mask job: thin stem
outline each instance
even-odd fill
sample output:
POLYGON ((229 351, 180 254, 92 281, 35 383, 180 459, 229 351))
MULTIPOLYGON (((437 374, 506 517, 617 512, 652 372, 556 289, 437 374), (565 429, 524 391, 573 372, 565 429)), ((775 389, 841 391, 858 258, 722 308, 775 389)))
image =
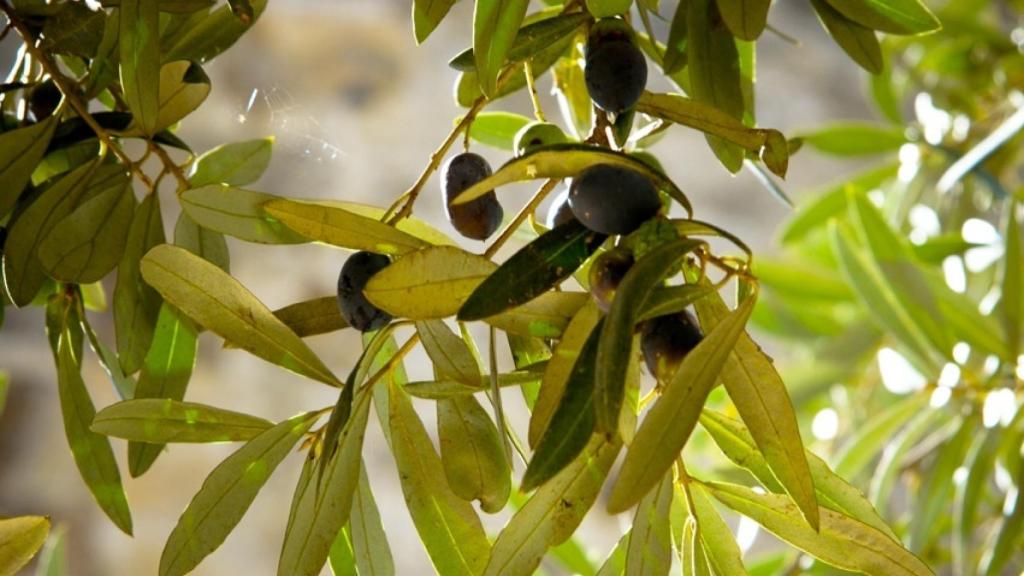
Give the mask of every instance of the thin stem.
POLYGON ((497 239, 487 248, 483 254, 485 257, 490 258, 503 246, 530 214, 532 214, 543 200, 552 192, 561 180, 559 179, 551 179, 546 182, 537 192, 530 201, 505 228, 497 239))
POLYGON ((168 153, 163 147, 156 144, 151 141, 148 141, 149 150, 156 154, 160 158, 165 170, 171 173, 177 181, 179 186, 178 190, 178 194, 188 189, 190 186, 189 182, 182 169, 179 165, 175 163, 168 153))
POLYGON ((536 87, 531 60, 528 59, 523 62, 524 72, 536 119, 541 122, 547 122, 539 97, 536 87))

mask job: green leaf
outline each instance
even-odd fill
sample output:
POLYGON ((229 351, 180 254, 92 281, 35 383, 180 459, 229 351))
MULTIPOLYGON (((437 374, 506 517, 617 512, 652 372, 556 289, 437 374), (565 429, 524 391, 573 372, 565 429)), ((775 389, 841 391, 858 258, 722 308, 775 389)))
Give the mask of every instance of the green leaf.
POLYGON ((880 74, 884 69, 884 61, 879 41, 873 30, 848 19, 829 5, 825 0, 811 0, 813 8, 822 24, 838 45, 859 65, 872 74, 880 74))
POLYGON ((8 131, 0 134, 0 218, 7 215, 20 197, 34 170, 44 156, 57 124, 57 115, 43 121, 29 126, 8 131))
POLYGON ((825 226, 832 217, 846 211, 847 207, 848 194, 865 194, 897 176, 899 164, 894 162, 885 164, 842 180, 834 186, 812 195, 810 201, 800 204, 791 220, 784 225, 781 237, 783 243, 790 244, 825 226))
MULTIPOLYGON (((664 48, 663 65, 664 73, 668 76, 675 75, 687 66, 687 38, 688 32, 687 19, 688 7, 686 3, 679 3, 677 7, 670 26, 667 40, 664 48)), ((689 84, 689 79, 687 75, 687 87, 689 84)))
POLYGON ((179 196, 183 211, 200 226, 250 242, 269 244, 291 244, 306 243, 310 239, 293 231, 282 223, 264 212, 263 205, 277 197, 259 192, 217 184, 190 189, 179 196))
POLYGON ((252 19, 247 23, 235 16, 229 5, 223 5, 210 12, 201 11, 191 15, 185 23, 172 33, 166 33, 160 38, 164 61, 187 60, 203 63, 215 57, 233 45, 261 15, 267 4, 267 0, 249 0, 254 13, 252 19))
POLYGON ((902 126, 883 125, 871 123, 850 121, 831 124, 817 129, 813 132, 803 133, 796 136, 812 147, 824 153, 837 156, 860 156, 897 151, 907 140, 902 126))
POLYGON ((892 405, 887 409, 871 418, 859 431, 840 448, 833 460, 835 464, 834 469, 839 476, 850 479, 855 478, 879 452, 885 446, 886 440, 892 438, 899 429, 928 404, 928 396, 923 394, 913 394, 892 405))
POLYGON ((739 39, 750 41, 756 40, 766 27, 768 11, 772 0, 716 0, 722 19, 732 34, 739 39))
POLYGON ((690 204, 681 190, 665 176, 653 169, 644 162, 626 154, 599 147, 571 143, 550 145, 505 163, 491 176, 468 188, 454 200, 452 204, 463 204, 503 185, 519 181, 546 178, 555 179, 572 178, 589 167, 601 164, 610 164, 635 171, 649 178, 660 188, 666 191, 689 212, 690 204))
POLYGON ((169 399, 152 398, 122 401, 103 409, 96 415, 90 428, 94 433, 141 442, 162 443, 196 443, 246 441, 252 439, 273 426, 271 422, 249 415, 200 404, 169 399))
MULTIPOLYGON (((393 226, 399 230, 409 234, 432 245, 452 245, 456 244, 451 238, 423 220, 413 217, 406 217, 393 226)), ((370 205, 332 200, 310 200, 306 203, 337 208, 377 221, 383 220, 386 212, 384 208, 370 205)))
POLYGON ((535 447, 549 426, 552 416, 560 405, 578 358, 602 316, 600 310, 590 298, 576 314, 565 330, 554 349, 552 356, 545 369, 538 398, 531 414, 528 438, 530 445, 535 447))
POLYGON ((395 572, 394 562, 381 519, 365 470, 365 465, 361 465, 359 482, 353 498, 349 520, 350 539, 357 567, 362 576, 393 576, 395 572))
POLYGON ((736 310, 723 320, 685 357, 672 381, 667 384, 661 396, 648 413, 634 438, 608 502, 608 510, 612 512, 623 511, 641 499, 660 479, 674 463, 696 424, 703 404, 718 378, 744 328, 754 304, 754 298, 748 298, 736 310))
MULTIPOLYGON (((674 483, 671 469, 655 487, 639 503, 633 521, 625 557, 625 573, 640 576, 664 576, 669 573, 672 563, 672 545, 670 519, 669 514, 674 494, 674 483)), ((725 574, 741 574, 732 572, 721 572, 725 574)))
POLYGON ((511 471, 498 430, 476 398, 470 394, 436 402, 437 425, 441 459, 448 484, 454 494, 467 501, 479 500, 483 512, 494 513, 500 511, 508 500, 511 490, 511 471))
POLYGON ((223 235, 200 226, 185 213, 181 211, 174 232, 175 244, 188 250, 219 267, 226 272, 230 272, 230 256, 226 241, 223 235))
POLYGON ((341 386, 340 382, 311 350, 263 304, 237 281, 212 264, 181 248, 162 244, 153 249, 143 258, 140 267, 143 278, 168 301, 197 323, 255 355, 297 373, 334 386, 341 386))
POLYGON ((117 527, 127 534, 132 535, 132 519, 118 469, 109 439, 88 429, 96 412, 81 375, 81 347, 82 335, 77 316, 76 303, 57 294, 48 306, 47 315, 47 328, 53 344, 56 337, 56 344, 53 349, 57 365, 58 388, 65 433, 81 477, 100 506, 117 527), (55 314, 57 324, 50 323, 55 314))
POLYGON ((604 18, 622 14, 628 11, 632 4, 632 0, 586 0, 587 11, 591 13, 596 18, 604 18))
POLYGON ((278 576, 317 576, 329 557, 331 546, 337 535, 349 520, 360 477, 362 451, 371 398, 371 389, 363 389, 354 400, 349 418, 344 423, 334 449, 325 451, 325 458, 314 463, 320 469, 316 477, 304 474, 296 488, 277 571, 278 576))
POLYGON ((940 442, 953 433, 948 416, 944 410, 937 410, 927 407, 910 416, 905 425, 891 439, 886 439, 886 443, 872 476, 869 491, 872 500, 884 513, 893 503, 892 494, 903 471, 907 458, 923 445, 922 441, 926 439, 930 442, 940 442))
POLYGON ((422 44, 442 20, 443 20, 457 0, 414 0, 413 7, 413 23, 414 33, 417 44, 422 44))
POLYGON ((253 183, 262 176, 270 162, 274 137, 257 139, 222 145, 208 151, 197 158, 194 164, 194 169, 189 178, 190 186, 197 187, 213 184, 224 184, 232 186, 243 186, 253 183))
POLYGON ((495 541, 483 576, 502 576, 508 574, 531 574, 539 565, 550 547, 558 545, 570 538, 596 500, 607 475, 620 449, 620 443, 607 443, 600 436, 595 436, 575 461, 538 489, 522 508, 516 512, 495 541))
POLYGON ((159 571, 160 576, 181 576, 193 570, 207 556, 219 547, 242 518, 262 487, 276 468, 316 421, 316 413, 305 413, 284 421, 263 432, 229 456, 212 471, 187 507, 169 536, 161 556, 159 571))
POLYGON ((330 333, 347 328, 348 324, 340 312, 337 296, 325 296, 292 304, 274 311, 274 315, 301 338, 330 333))
POLYGON ((543 234, 509 258, 477 288, 459 310, 458 319, 464 321, 478 320, 490 317, 530 301, 558 285, 576 271, 606 239, 605 235, 592 232, 575 219, 571 220, 543 234))
MULTIPOLYGON (((532 121, 530 118, 517 114, 501 111, 494 112, 483 112, 477 115, 469 126, 469 136, 474 140, 482 144, 506 151, 513 151, 515 136, 520 129, 532 121)), ((461 122, 461 116, 455 122, 461 122)))
MULTIPOLYGON (((159 110, 155 126, 154 132, 159 132, 170 127, 183 119, 199 107, 209 94, 211 89, 210 80, 199 65, 186 60, 165 63, 160 69, 159 88, 159 110)), ((131 126, 128 131, 133 131, 131 126)))
POLYGON ((583 68, 581 63, 584 62, 583 48, 579 43, 573 42, 569 48, 568 53, 554 64, 552 72, 554 86, 552 90, 558 100, 562 114, 571 130, 579 138, 586 138, 591 129, 593 113, 593 105, 586 88, 583 68))
MULTIPOLYGON (((39 556, 36 566, 36 576, 65 576, 68 571, 66 537, 66 530, 61 524, 51 533, 39 556)), ((5 569, 0 565, 0 574, 5 569)))
POLYGON ((22 516, 19 517, 0 519, 0 574, 11 575, 17 574, 36 554, 43 545, 50 530, 51 524, 48 518, 40 516, 22 516))
POLYGON ((150 135, 157 132, 158 118, 160 106, 160 66, 161 60, 158 0, 122 0, 119 11, 120 33, 120 78, 125 100, 137 124, 144 134, 150 135))
POLYGON ((39 259, 48 275, 56 280, 74 283, 90 283, 99 281, 116 267, 122 256, 133 218, 136 202, 130 186, 126 184, 110 188, 85 201, 66 217, 59 221, 39 245, 38 252, 39 259))
MULTIPOLYGON (((800 509, 811 526, 817 529, 818 523, 815 489, 804 448, 795 411, 786 388, 772 361, 744 331, 735 342, 735 348, 723 366, 720 377, 741 418, 749 429, 757 445, 775 476, 800 509)), ((730 311, 717 293, 697 301, 695 305, 702 326, 708 333, 727 318, 730 311)))
POLYGON ((1024 224, 1018 215, 1020 211, 1020 202, 1010 202, 1006 207, 1004 240, 1006 248, 1001 270, 1001 292, 1003 296, 1001 300, 1000 315, 1008 346, 1008 358, 1016 358, 1021 349, 1021 328, 1024 305, 1024 253, 1024 242, 1022 242, 1021 228, 1024 224))
MULTIPOLYGON (((743 424, 718 412, 705 408, 700 417, 700 423, 727 457, 735 464, 748 470, 767 488, 779 494, 784 491, 756 445, 754 439, 743 424)), ((817 497, 820 505, 845 514, 895 538, 891 529, 861 492, 831 470, 825 462, 809 451, 805 452, 817 497)))
POLYGON ((778 130, 746 127, 737 119, 707 104, 675 94, 657 94, 645 92, 637 103, 637 111, 678 124, 690 127, 721 138, 759 155, 769 170, 781 177, 785 176, 788 164, 788 149, 785 137, 778 130))
POLYGON ((375 305, 396 317, 403 317, 415 320, 424 320, 448 317, 455 314, 480 283, 498 267, 490 260, 455 247, 439 246, 424 249, 405 255, 373 276, 364 289, 364 295, 375 305))
POLYGON ((529 0, 475 0, 473 39, 473 49, 478 79, 483 93, 492 98, 496 92, 498 76, 505 63, 527 11, 529 0))
POLYGON ((407 394, 396 384, 389 385, 387 426, 389 430, 391 447, 400 476, 403 493, 415 526, 437 572, 444 575, 479 574, 487 562, 490 546, 483 528, 471 504, 457 496, 448 485, 442 463, 407 394))
POLYGON ((907 547, 911 550, 921 553, 932 544, 939 533, 940 522, 951 515, 954 486, 954 473, 964 465, 964 460, 970 447, 970 443, 979 428, 981 421, 979 417, 964 417, 959 424, 957 432, 941 446, 936 448, 937 456, 930 468, 930 472, 918 488, 911 513, 916 520, 908 529, 907 547))
POLYGON ((528 491, 542 485, 570 465, 587 445, 594 433, 595 426, 594 397, 594 378, 598 349, 598 343, 601 336, 601 322, 594 327, 580 351, 567 377, 562 394, 548 424, 536 444, 536 448, 522 479, 521 490, 528 491))
POLYGON ((317 241, 353 250, 366 250, 377 253, 395 255, 403 254, 427 247, 428 243, 383 222, 347 211, 341 208, 283 199, 272 199, 264 204, 263 208, 266 213, 296 233, 310 240, 317 241))
MULTIPOLYGON (((545 49, 577 31, 586 21, 590 20, 590 16, 584 12, 561 14, 540 20, 524 26, 518 30, 507 56, 506 63, 512 64, 528 60, 545 49)), ((473 49, 469 48, 450 60, 448 66, 463 72, 476 70, 476 58, 473 49)), ((489 115, 513 117, 518 116, 504 112, 493 112, 480 115, 474 120, 474 125, 489 115)))
POLYGON ((0 372, 0 416, 2 416, 6 406, 9 387, 9 382, 7 374, 1 371, 0 372))
POLYGON ((332 576, 358 576, 358 570, 355 563, 355 557, 349 527, 347 526, 340 531, 332 544, 328 559, 332 576))
POLYGON ((479 386, 481 382, 480 368, 473 353, 462 338, 455 334, 441 319, 416 322, 417 333, 434 367, 434 371, 439 377, 457 380, 469 386, 479 386))
MULTIPOLYGON (((1018 490, 1012 506, 1012 511, 1002 517, 991 553, 986 555, 986 562, 984 568, 984 576, 998 576, 1011 561, 1015 555, 1019 553, 1024 535, 1024 495, 1018 490)), ((1019 458, 1014 480, 1019 487, 1024 475, 1024 464, 1019 458)))
POLYGON ((620 283, 602 331, 598 348, 595 381, 595 405, 598 430, 613 435, 618 429, 629 362, 633 349, 633 335, 639 313, 652 290, 659 285, 662 279, 678 268, 679 262, 702 242, 692 239, 681 239, 656 247, 634 264, 620 283))
POLYGON ((690 483, 684 489, 689 491, 693 506, 690 512, 696 520, 697 535, 706 554, 707 562, 712 568, 715 574, 726 574, 740 576, 746 576, 747 572, 742 561, 742 554, 731 530, 718 513, 707 491, 699 483, 690 483))
POLYGON ((108 14, 102 10, 93 10, 81 3, 69 3, 59 5, 58 12, 45 20, 40 48, 56 54, 72 55, 84 58, 91 58, 95 56, 100 44, 108 14))
POLYGON ((806 524, 793 503, 787 497, 770 494, 759 494, 740 486, 718 483, 709 483, 704 485, 710 494, 725 505, 757 522, 776 536, 826 563, 842 569, 859 572, 872 576, 930 576, 934 574, 925 563, 906 550, 895 540, 873 528, 844 515, 827 509, 821 509, 821 527, 817 532, 806 524))
POLYGON ((596 574, 596 576, 620 576, 624 574, 626 558, 626 550, 629 545, 631 534, 631 530, 622 535, 615 547, 605 560, 596 574))
POLYGON ((869 28, 894 34, 915 34, 935 31, 941 29, 941 23, 920 0, 825 0, 837 11, 849 19, 869 28))
POLYGON ((586 293, 578 292, 552 291, 541 295, 527 303, 486 319, 487 323, 510 334, 540 338, 558 338, 565 330, 573 316, 591 297, 586 293))
POLYGON ((130 227, 122 259, 118 266, 117 277, 113 299, 113 311, 117 349, 120 366, 125 373, 130 374, 139 370, 151 345, 162 302, 160 294, 144 282, 139 271, 139 262, 149 249, 164 242, 165 236, 161 215, 158 194, 149 194, 136 210, 130 227))
MULTIPOLYGON (((469 384, 456 380, 446 379, 411 382, 404 386, 405 391, 413 397, 434 400, 445 400, 470 395, 489 390, 491 382, 489 375, 481 375, 476 384, 469 384)), ((522 370, 498 375, 498 387, 520 387, 538 384, 542 375, 532 367, 528 370, 522 370)), ((539 368, 543 370, 543 362, 539 368)))

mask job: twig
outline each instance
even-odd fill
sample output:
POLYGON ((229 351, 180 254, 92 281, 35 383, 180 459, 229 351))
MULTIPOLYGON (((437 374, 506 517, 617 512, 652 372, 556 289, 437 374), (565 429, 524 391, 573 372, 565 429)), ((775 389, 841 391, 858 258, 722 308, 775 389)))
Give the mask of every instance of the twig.
POLYGON ((163 164, 165 169, 173 175, 179 184, 178 193, 179 194, 190 187, 189 181, 179 165, 173 161, 166 150, 161 146, 156 144, 151 141, 147 141, 150 150, 158 156, 163 164))
POLYGON ((547 121, 540 102, 532 67, 531 60, 528 59, 523 62, 523 67, 528 89, 533 107, 535 116, 538 121, 543 122, 547 121))
POLYGON ((488 258, 492 257, 507 241, 514 233, 526 218, 535 211, 539 205, 555 188, 561 180, 559 179, 551 179, 546 182, 537 192, 530 201, 505 228, 499 236, 485 251, 483 255, 488 258))

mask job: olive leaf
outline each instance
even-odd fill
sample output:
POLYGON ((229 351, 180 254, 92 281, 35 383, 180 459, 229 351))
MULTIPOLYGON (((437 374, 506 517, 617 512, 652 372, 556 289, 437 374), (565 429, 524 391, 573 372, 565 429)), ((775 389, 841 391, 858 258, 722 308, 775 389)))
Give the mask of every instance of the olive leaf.
POLYGON ((333 386, 341 386, 340 382, 311 350, 286 326, 236 280, 217 267, 182 248, 161 244, 149 251, 140 263, 140 270, 144 279, 166 299, 194 321, 253 354, 289 370, 333 386))
POLYGON ((628 11, 633 2, 630 0, 586 0, 587 11, 594 15, 595 18, 602 18, 614 16, 628 11))
POLYGON ((203 63, 217 56, 236 42, 262 14, 267 4, 267 0, 249 0, 253 15, 249 22, 244 22, 235 16, 230 5, 222 5, 210 11, 200 10, 189 17, 187 26, 181 26, 175 31, 166 33, 161 36, 161 53, 164 61, 187 60, 203 63))
POLYGON ((486 96, 492 97, 496 91, 499 74, 510 52, 527 11, 529 0, 475 0, 473 32, 473 51, 477 74, 481 89, 486 96))
POLYGON ((211 89, 210 80, 201 67, 197 64, 187 61, 166 62, 160 69, 159 90, 159 109, 154 131, 159 132, 169 127, 183 119, 197 109, 207 97, 211 89))
POLYGON ((679 188, 664 175, 632 156, 600 147, 569 143, 549 145, 505 163, 489 177, 468 188, 454 200, 453 204, 463 204, 481 196, 496 188, 513 182, 545 178, 558 179, 574 177, 587 168, 601 164, 615 165, 635 171, 649 178, 660 188, 666 191, 690 213, 691 208, 688 200, 679 188))
POLYGON ((119 30, 120 78, 125 100, 136 122, 143 133, 149 135, 157 133, 158 117, 160 106, 160 69, 161 55, 158 0, 122 0, 119 10, 119 30))
POLYGON ((92 10, 83 4, 76 3, 60 4, 58 12, 45 20, 40 47, 54 53, 78 56, 84 58, 91 58, 95 56, 99 46, 107 18, 107 12, 100 10, 92 10))
POLYGON ((444 18, 457 0, 414 0, 413 7, 413 25, 414 33, 417 44, 423 43, 431 33, 444 18))
MULTIPOLYGON (((528 60, 544 49, 572 34, 591 18, 586 12, 578 12, 566 14, 560 14, 549 18, 545 18, 519 28, 507 55, 506 62, 511 64, 528 60)), ((456 56, 449 61, 449 67, 463 72, 476 70, 476 57, 473 48, 469 48, 456 56)), ((510 113, 497 112, 489 114, 505 115, 512 116, 510 113)), ((482 119, 479 115, 474 121, 474 125, 482 119)))
POLYGON ((899 163, 887 163, 877 167, 871 168, 844 181, 812 195, 810 201, 798 205, 795 214, 783 227, 781 237, 782 243, 791 244, 805 238, 813 231, 827 226, 832 216, 840 214, 847 210, 848 194, 864 194, 896 176, 899 163))
MULTIPOLYGON (((688 5, 681 2, 677 7, 670 25, 669 32, 662 54, 662 67, 665 74, 670 76, 683 70, 687 64, 687 45, 688 27, 687 23, 688 5)), ((646 45, 653 45, 649 37, 647 39, 646 45)), ((652 52, 658 53, 657 49, 652 52)))
POLYGON ((123 401, 110 406, 97 413, 90 428, 94 433, 141 442, 160 443, 247 441, 252 439, 273 426, 271 422, 249 415, 195 403, 156 398, 123 401))
POLYGON ((417 333, 434 367, 434 371, 438 376, 450 378, 457 380, 468 386, 478 386, 481 382, 480 368, 473 353, 462 338, 455 334, 441 319, 416 322, 417 333))
POLYGON ((179 216, 174 232, 175 243, 217 266, 226 272, 230 272, 230 256, 224 235, 200 226, 183 211, 179 216))
POLYGON ((274 137, 263 138, 222 145, 208 151, 197 158, 193 165, 193 170, 189 177, 190 186, 197 187, 213 184, 225 184, 231 186, 244 186, 252 183, 259 179, 269 165, 274 137))
POLYGON ((935 31, 941 29, 941 23, 920 0, 825 0, 838 12, 853 21, 873 29, 894 34, 915 34, 935 31))
POLYGON ((749 41, 756 40, 766 27, 768 11, 772 0, 716 0, 722 19, 732 34, 738 38, 749 41))
POLYGON ((1011 202, 1006 208, 1004 241, 1006 247, 1001 273, 1001 291, 1003 295, 1000 315, 1008 346, 1008 354, 1010 358, 1016 357, 1021 349, 1021 324, 1024 313, 1024 253, 1021 230, 1022 224, 1019 216, 1020 202, 1011 202))
MULTIPOLYGON (((458 380, 446 379, 410 382, 403 387, 407 393, 413 397, 433 400, 444 400, 471 395, 488 390, 491 380, 489 375, 481 375, 476 384, 468 384, 458 380)), ((541 372, 532 370, 521 370, 497 375, 498 387, 520 387, 538 384, 541 378, 541 372)), ((543 362, 536 370, 543 369, 543 362)))
POLYGON ((477 288, 460 309, 458 315, 459 320, 467 321, 487 318, 530 301, 559 284, 575 272, 605 240, 606 236, 589 230, 575 218, 543 234, 509 258, 477 288))
POLYGON ((924 395, 911 395, 893 404, 887 409, 873 417, 867 425, 860 430, 841 447, 832 459, 836 473, 844 478, 854 479, 882 449, 885 445, 887 440, 893 437, 899 429, 903 427, 913 415, 917 414, 928 405, 928 398, 924 395))
POLYGON ((858 156, 898 151, 897 150, 908 141, 903 127, 862 122, 844 122, 825 125, 812 131, 793 135, 808 145, 824 153, 839 156, 858 156))
MULTIPOLYGON (((515 137, 519 130, 531 122, 530 118, 514 113, 499 111, 493 112, 481 112, 473 120, 468 130, 470 138, 488 146, 507 151, 513 151, 515 137)), ((463 118, 459 117, 455 122, 462 122, 463 118)))
POLYGON ((264 204, 278 197, 259 192, 218 184, 211 184, 187 190, 179 196, 183 211, 200 226, 237 238, 251 242, 269 244, 295 244, 309 242, 309 238, 293 231, 278 220, 267 214, 263 209, 264 204))
POLYGON ((658 484, 640 502, 635 513, 625 553, 625 573, 652 576, 669 574, 672 563, 672 545, 670 519, 670 510, 674 495, 674 476, 670 470, 658 484))
POLYGON ((824 0, 811 0, 813 8, 822 24, 840 47, 859 65, 872 74, 880 74, 884 68, 884 62, 879 41, 874 31, 869 28, 850 20, 837 11, 824 0))
POLYGON ((365 464, 360 466, 360 477, 353 499, 349 521, 350 538, 357 568, 360 574, 367 576, 393 576, 395 572, 394 562, 381 519, 365 470, 365 464))
POLYGON ((588 294, 580 292, 552 291, 543 294, 527 303, 485 319, 488 324, 513 335, 541 338, 557 338, 561 336, 573 316, 590 298, 588 294))
POLYGON ((150 348, 162 301, 160 294, 144 282, 139 270, 139 262, 147 251, 165 241, 165 234, 162 221, 158 194, 149 194, 136 210, 128 232, 122 259, 118 266, 113 302, 116 340, 119 363, 125 373, 130 374, 139 370, 150 348))
POLYGON ((45 542, 51 526, 50 519, 40 516, 21 516, 10 518, 0 519, 0 574, 17 574, 39 551, 45 542))
POLYGON ((169 536, 161 555, 159 570, 160 576, 181 576, 191 571, 207 556, 219 547, 238 523, 272 473, 317 419, 315 413, 305 413, 284 421, 262 432, 228 457, 212 471, 185 510, 169 536))
POLYGON ((720 516, 707 492, 700 484, 690 483, 683 489, 688 490, 692 504, 690 512, 696 522, 697 535, 705 552, 707 562, 716 574, 727 574, 741 576, 747 576, 747 571, 742 560, 742 554, 730 528, 720 516))
POLYGON ((52 116, 42 121, 22 128, 7 131, 0 134, 0 218, 6 216, 15 205, 29 181, 34 170, 43 158, 57 125, 57 116, 52 116))
POLYGON ((301 338, 330 333, 347 328, 348 324, 341 314, 337 297, 332 295, 295 303, 276 310, 272 313, 301 338))
POLYGON ((720 322, 683 360, 672 381, 667 384, 661 396, 648 413, 636 433, 608 502, 608 510, 614 512, 623 511, 638 501, 652 488, 675 461, 695 426, 705 400, 717 381, 743 330, 753 308, 754 298, 747 298, 738 308, 720 322))
POLYGON ((479 500, 483 512, 494 513, 504 508, 511 491, 511 471, 497 427, 473 395, 462 395, 438 401, 436 405, 438 435, 442 465, 450 488, 459 497, 468 501, 479 500))

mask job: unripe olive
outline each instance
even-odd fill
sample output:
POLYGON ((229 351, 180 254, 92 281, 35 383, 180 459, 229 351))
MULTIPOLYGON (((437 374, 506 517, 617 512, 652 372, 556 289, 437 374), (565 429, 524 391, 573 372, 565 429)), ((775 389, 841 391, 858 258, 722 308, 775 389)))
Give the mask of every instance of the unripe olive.
POLYGON ((51 79, 38 85, 32 89, 29 99, 28 106, 34 118, 38 121, 50 117, 56 109, 62 98, 62 94, 51 79))
POLYGON ((657 190, 650 179, 636 171, 609 164, 599 164, 585 170, 575 178, 570 190, 569 203, 576 218, 591 230, 610 235, 627 234, 635 230, 644 222, 657 215, 662 206, 657 190))
POLYGON ((703 339, 703 335, 694 317, 687 311, 656 317, 644 322, 641 327, 641 349, 648 371, 660 382, 668 382, 676 372, 686 355, 703 339))
POLYGON ((546 122, 530 122, 517 132, 514 139, 514 150, 517 157, 522 156, 540 147, 569 142, 568 138, 562 129, 557 125, 546 122))
POLYGON ((569 189, 566 188, 556 196, 550 205, 545 222, 546 226, 552 229, 575 218, 568 203, 569 189))
POLYGON ((590 293, 598 307, 605 312, 609 311, 613 299, 620 283, 634 263, 634 257, 632 251, 625 247, 619 246, 603 253, 594 260, 589 272, 590 293))
POLYGON ((363 251, 355 253, 347 259, 340 272, 337 286, 339 303, 342 315, 350 326, 361 332, 373 331, 383 327, 391 321, 392 317, 369 302, 363 293, 364 288, 373 275, 389 265, 390 261, 387 256, 363 251))
POLYGON ((442 185, 447 216, 455 229, 465 237, 477 240, 484 240, 493 234, 501 224, 504 214, 503 209, 493 190, 469 202, 453 206, 452 201, 470 187, 491 175, 491 167, 484 158, 474 153, 466 152, 453 157, 446 163, 442 173, 442 185))
POLYGON ((588 37, 585 55, 585 81, 590 97, 598 107, 606 111, 618 114, 632 108, 636 103, 645 89, 647 78, 647 65, 643 54, 635 42, 632 31, 623 21, 614 18, 600 20, 592 29, 588 37))

